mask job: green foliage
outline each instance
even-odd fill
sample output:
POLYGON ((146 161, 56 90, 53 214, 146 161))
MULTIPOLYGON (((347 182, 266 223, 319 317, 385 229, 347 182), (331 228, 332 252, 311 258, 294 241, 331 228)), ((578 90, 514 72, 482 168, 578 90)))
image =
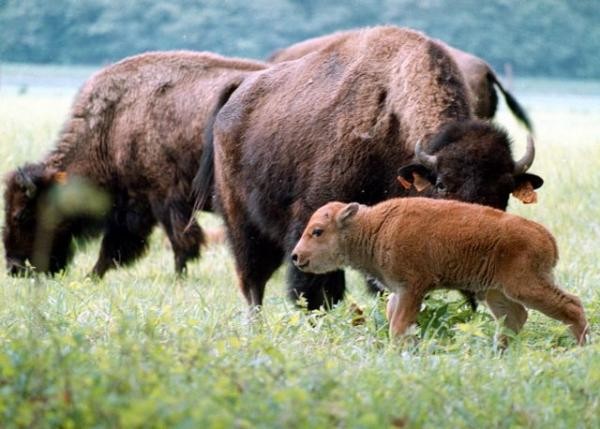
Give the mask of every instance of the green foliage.
MULTIPOLYGON (((588 428, 600 426, 600 343, 578 349, 565 326, 532 310, 528 322, 503 355, 494 350, 495 323, 483 306, 473 315, 458 294, 435 292, 424 304, 414 341, 389 342, 384 301, 366 295, 360 274, 348 273, 350 293, 346 302, 327 313, 296 311, 285 297, 284 275, 280 272, 269 282, 263 317, 250 324, 236 281, 232 259, 224 247, 205 248, 201 261, 190 264, 188 278, 177 279, 173 273, 173 257, 161 230, 152 235, 149 254, 130 268, 110 272, 102 282, 86 278, 98 252, 97 241, 79 250, 72 266, 57 278, 13 279, 0 270, 0 424, 1 428, 33 427, 162 428, 347 427, 368 428, 393 427, 511 428, 518 427, 588 428), (363 312, 360 318, 351 303, 359 305, 363 312)), ((512 201, 510 210, 544 223, 556 236, 561 255, 556 278, 567 289, 581 297, 595 338, 600 330, 600 248, 598 244, 600 201, 595 197, 600 191, 600 102, 589 108, 562 95, 551 103, 534 95, 565 91, 560 83, 532 83, 536 93, 524 98, 517 94, 528 108, 537 128, 537 158, 531 170, 545 178, 538 205, 524 206, 512 201)), ((68 110, 70 97, 40 96, 31 91, 23 96, 2 94, 0 103, 0 174, 27 161, 39 160, 50 147, 68 110)), ((524 150, 524 133, 504 110, 499 119, 515 138, 515 154, 524 150)), ((572 85, 569 90, 587 94, 594 85, 572 85)), ((218 225, 217 217, 201 216, 202 225, 218 225)))
POLYGON ((162 49, 183 49, 208 50, 235 56, 264 58, 274 51, 298 41, 344 29, 387 23, 419 29, 488 60, 498 70, 502 70, 505 64, 511 64, 519 75, 600 78, 600 25, 600 8, 595 0, 564 1, 556 0, 538 0, 534 1, 500 0, 482 2, 478 0, 355 0, 351 1, 257 0, 250 2, 239 0, 178 0, 167 2, 140 0, 117 2, 109 0, 2 0, 0 4, 0 55, 4 61, 75 64, 102 64, 144 51, 162 49))

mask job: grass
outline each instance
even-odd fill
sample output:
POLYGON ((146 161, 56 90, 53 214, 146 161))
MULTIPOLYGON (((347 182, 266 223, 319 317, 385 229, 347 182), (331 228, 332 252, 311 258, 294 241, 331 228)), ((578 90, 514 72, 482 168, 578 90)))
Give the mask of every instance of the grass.
MULTIPOLYGON (((249 324, 245 304, 237 290, 232 259, 224 246, 206 249, 201 260, 191 265, 187 279, 174 277, 172 255, 162 230, 153 233, 150 252, 134 266, 109 273, 102 282, 85 279, 97 256, 98 242, 81 248, 67 272, 54 278, 13 279, 0 272, 0 427, 173 427, 184 428, 207 427, 435 427, 554 427, 575 428, 600 427, 600 346, 597 340, 585 348, 576 347, 565 326, 532 310, 526 326, 502 356, 494 351, 493 337, 497 327, 484 308, 471 315, 456 293, 436 293, 425 303, 415 335, 420 341, 400 345, 388 341, 383 302, 366 294, 359 274, 350 272, 348 300, 328 313, 298 311, 285 299, 284 274, 280 271, 269 283, 262 322, 249 324), (356 317, 351 302, 364 309, 364 324, 356 317)), ((600 109, 555 103, 547 105, 538 98, 524 99, 537 128, 538 155, 532 171, 546 178, 537 205, 525 206, 512 202, 509 210, 544 223, 556 235, 562 255, 556 274, 562 286, 582 297, 595 336, 600 330, 600 198, 600 109)), ((68 110, 70 96, 27 93, 21 96, 0 94, 0 174, 26 161, 40 159, 50 147, 68 110)), ((515 153, 524 150, 524 134, 504 110, 498 119, 515 135, 515 153)), ((202 215, 202 225, 218 225, 217 217, 202 215)))

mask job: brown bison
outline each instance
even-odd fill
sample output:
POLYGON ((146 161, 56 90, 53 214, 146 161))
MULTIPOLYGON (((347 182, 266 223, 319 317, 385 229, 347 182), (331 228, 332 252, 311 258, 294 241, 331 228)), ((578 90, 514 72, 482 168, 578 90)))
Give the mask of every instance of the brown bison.
MULTIPOLYGON (((490 119, 494 117, 497 108, 498 98, 494 86, 500 90, 508 106, 513 113, 528 129, 532 131, 532 125, 526 112, 514 97, 503 87, 491 66, 480 58, 446 44, 437 39, 438 43, 443 44, 456 63, 463 74, 464 79, 467 84, 467 92, 475 116, 482 119, 490 119)), ((355 33, 366 30, 349 30, 306 40, 275 52, 267 60, 271 62, 279 62, 297 59, 313 51, 324 49, 345 39, 354 37, 355 33)))
MULTIPOLYGON (((481 119, 491 119, 495 116, 498 100, 494 85, 501 91, 508 106, 515 116, 528 130, 532 131, 532 124, 525 110, 512 95, 503 87, 491 66, 481 59, 473 55, 450 46, 441 41, 436 41, 444 45, 457 64, 467 85, 466 87, 472 109, 475 116, 481 119)), ((311 52, 325 48, 363 30, 350 30, 305 40, 273 53, 268 59, 269 62, 279 62, 297 59, 311 52)), ((382 292, 385 288, 380 283, 371 278, 367 278, 367 284, 370 291, 376 293, 382 292)), ((472 294, 465 294, 472 308, 476 309, 476 301, 472 294)))
POLYGON ((588 326, 580 300, 559 288, 553 279, 552 271, 558 259, 557 247, 553 236, 542 226, 526 219, 487 207, 455 201, 445 201, 426 198, 396 198, 368 207, 353 203, 331 202, 320 208, 313 214, 292 254, 293 263, 302 271, 319 274, 330 272, 346 266, 358 269, 381 280, 393 293, 387 306, 391 337, 401 335, 416 321, 424 296, 433 289, 444 288, 468 290, 484 297, 494 316, 504 320, 505 325, 518 334, 528 317, 525 306, 538 310, 551 317, 568 324, 578 343, 584 345, 588 326))
POLYGON ((101 70, 86 82, 75 98, 70 115, 60 134, 55 148, 40 162, 27 164, 8 174, 5 185, 5 223, 3 235, 8 271, 14 274, 23 272, 27 262, 41 271, 53 273, 63 270, 72 256, 72 239, 87 233, 92 219, 79 216, 67 216, 51 231, 41 229, 48 237, 36 237, 39 221, 37 209, 46 203, 46 196, 56 183, 82 178, 109 194, 113 203, 97 232, 103 232, 102 246, 92 273, 101 277, 109 269, 130 263, 143 254, 147 246, 147 237, 158 222, 164 227, 175 253, 175 269, 179 273, 185 269, 187 261, 199 255, 199 247, 204 239, 202 230, 196 222, 188 223, 193 213, 193 198, 190 194, 192 180, 197 170, 203 144, 203 133, 212 127, 211 113, 220 93, 231 85, 238 84, 250 72, 264 69, 263 63, 223 57, 214 54, 179 51, 147 53, 131 57, 101 70), (45 260, 36 253, 35 242, 51 240, 45 260))
MULTIPOLYGON (((507 133, 488 122, 474 119, 462 74, 444 45, 417 32, 393 27, 379 27, 355 33, 324 49, 313 52, 297 60, 279 63, 246 78, 217 113, 213 130, 214 140, 207 140, 194 188, 201 203, 210 192, 213 169, 218 205, 228 228, 229 240, 235 257, 241 290, 251 306, 261 306, 266 282, 294 246, 311 214, 325 202, 336 200, 373 204, 396 196, 420 195, 481 203, 505 210, 511 192, 541 187, 542 179, 526 172, 535 157, 531 140, 525 157, 514 162, 507 133)), ((290 265, 288 275, 293 299, 303 295, 311 309, 337 302, 343 297, 345 286, 343 271, 319 275, 307 274, 290 265)))

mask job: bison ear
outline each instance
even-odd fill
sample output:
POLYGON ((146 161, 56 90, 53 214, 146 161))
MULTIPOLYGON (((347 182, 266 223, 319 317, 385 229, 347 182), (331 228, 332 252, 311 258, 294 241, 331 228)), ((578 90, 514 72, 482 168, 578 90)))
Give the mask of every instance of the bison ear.
POLYGON ((404 189, 409 189, 414 186, 417 192, 421 192, 433 184, 431 179, 432 173, 424 166, 422 164, 414 163, 400 168, 398 171, 398 175, 397 180, 404 189))
POLYGON ((52 177, 52 182, 53 182, 60 185, 64 185, 67 183, 68 179, 68 173, 63 171, 59 171, 59 172, 54 173, 52 177))
POLYGON ((358 203, 354 202, 346 205, 336 216, 336 222, 339 228, 344 228, 348 223, 350 219, 356 215, 360 206, 358 203))
POLYGON ((543 179, 536 175, 524 173, 517 176, 515 178, 516 185, 512 193, 513 196, 518 199, 525 204, 537 203, 537 193, 533 190, 543 186, 543 179))

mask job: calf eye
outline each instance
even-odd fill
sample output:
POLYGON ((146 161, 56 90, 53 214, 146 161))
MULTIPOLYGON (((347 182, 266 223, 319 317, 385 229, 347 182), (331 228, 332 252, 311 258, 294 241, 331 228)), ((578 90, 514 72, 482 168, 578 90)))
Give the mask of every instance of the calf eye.
POLYGON ((317 237, 321 236, 323 232, 323 229, 319 228, 314 228, 311 234, 312 236, 317 237))

